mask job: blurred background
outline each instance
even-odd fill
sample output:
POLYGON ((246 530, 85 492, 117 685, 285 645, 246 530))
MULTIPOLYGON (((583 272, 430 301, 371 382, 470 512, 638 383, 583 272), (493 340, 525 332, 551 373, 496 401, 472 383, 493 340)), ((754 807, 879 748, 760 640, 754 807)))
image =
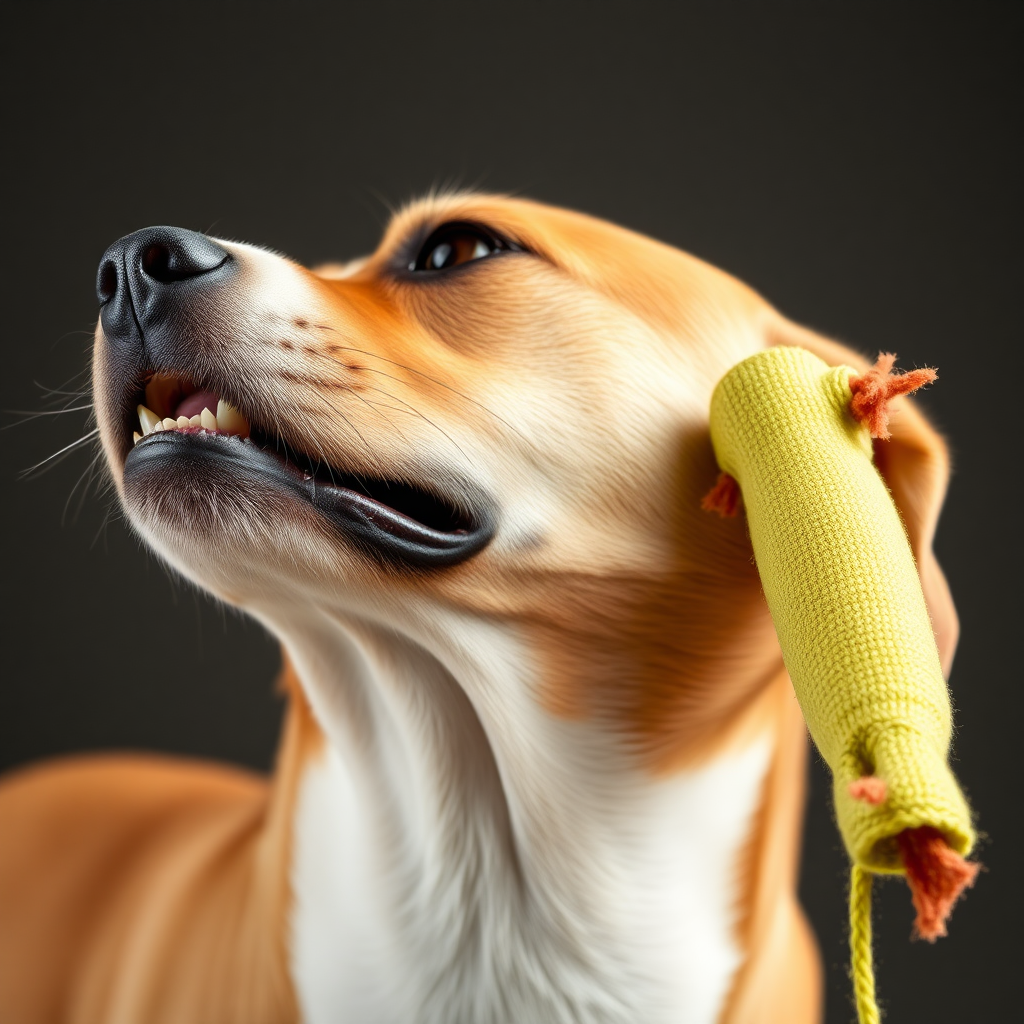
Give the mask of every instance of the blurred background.
MULTIPOLYGON (((97 748, 153 749, 269 767, 279 719, 275 644, 256 626, 176 581, 128 532, 85 442, 29 480, 19 474, 79 439, 92 427, 85 409, 31 420, 17 414, 87 405, 96 263, 109 242, 143 225, 167 223, 270 246, 309 264, 372 250, 390 208, 438 184, 510 191, 595 214, 682 247, 746 280, 789 316, 866 352, 897 351, 902 366, 937 365, 942 379, 919 400, 952 443, 956 472, 936 545, 962 614, 962 642, 950 684, 957 709, 956 766, 986 834, 979 853, 988 870, 954 914, 950 936, 933 947, 908 941, 913 911, 902 882, 883 885, 875 920, 880 991, 891 1022, 1002 1021, 1016 1017, 1022 906, 1021 692, 1020 395, 1013 366, 1021 344, 1022 4, 944 4, 343 3, 328 4, 10 5, 1 72, 5 111, 5 366, 0 378, 3 573, 7 592, 0 708, 0 767, 97 748)), ((827 774, 813 757, 801 892, 820 940, 828 975, 828 1024, 852 1020, 846 974, 846 861, 830 817, 827 774)))

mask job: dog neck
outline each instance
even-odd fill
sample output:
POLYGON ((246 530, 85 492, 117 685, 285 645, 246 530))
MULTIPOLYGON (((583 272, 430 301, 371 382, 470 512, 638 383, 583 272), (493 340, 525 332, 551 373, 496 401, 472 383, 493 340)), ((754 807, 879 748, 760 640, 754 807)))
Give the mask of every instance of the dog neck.
POLYGON ((349 1007, 354 1019, 482 1022, 510 1019, 601 1021, 716 1020, 742 957, 736 938, 741 858, 772 751, 767 730, 694 768, 661 779, 637 768, 621 743, 593 723, 558 720, 536 701, 540 671, 511 630, 460 615, 439 615, 435 606, 429 615, 412 611, 401 632, 353 615, 319 610, 266 616, 288 651, 328 742, 305 769, 294 820, 294 973, 301 1003, 310 1022, 332 1019, 338 1005, 349 1007))

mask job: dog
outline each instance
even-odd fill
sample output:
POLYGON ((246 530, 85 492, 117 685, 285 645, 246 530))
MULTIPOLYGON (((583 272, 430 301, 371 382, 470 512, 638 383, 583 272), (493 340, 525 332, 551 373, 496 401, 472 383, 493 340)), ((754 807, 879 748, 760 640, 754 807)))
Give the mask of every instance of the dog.
MULTIPOLYGON (((791 322, 740 281, 679 250, 588 216, 513 198, 463 193, 428 197, 396 213, 373 256, 311 271, 267 250, 172 228, 150 228, 120 239, 102 257, 96 285, 102 308, 94 345, 94 404, 107 465, 132 528, 178 573, 259 620, 281 641, 289 706, 273 777, 161 757, 88 756, 19 771, 0 787, 0 1020, 20 1024, 263 1024, 267 1022, 702 1022, 811 1024, 821 1018, 821 974, 816 946, 795 895, 806 756, 805 731, 763 597, 743 521, 707 516, 699 504, 717 474, 707 432, 710 392, 731 365, 771 345, 801 345, 831 363, 867 368, 862 356, 791 322)), ((931 543, 949 472, 944 442, 908 402, 899 400, 891 441, 875 457, 906 523, 947 670, 957 635, 956 615, 931 543)))

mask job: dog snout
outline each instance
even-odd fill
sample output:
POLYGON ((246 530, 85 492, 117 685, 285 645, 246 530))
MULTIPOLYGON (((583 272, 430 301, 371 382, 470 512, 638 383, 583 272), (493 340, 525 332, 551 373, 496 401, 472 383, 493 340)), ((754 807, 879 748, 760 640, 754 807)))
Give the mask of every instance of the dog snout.
POLYGON ((230 269, 232 258, 227 251, 203 234, 181 228, 162 226, 143 229, 123 237, 108 248, 101 258, 97 274, 96 289, 101 308, 100 317, 105 336, 112 343, 142 343, 150 328, 159 326, 184 305, 194 305, 204 292, 221 282, 230 269))

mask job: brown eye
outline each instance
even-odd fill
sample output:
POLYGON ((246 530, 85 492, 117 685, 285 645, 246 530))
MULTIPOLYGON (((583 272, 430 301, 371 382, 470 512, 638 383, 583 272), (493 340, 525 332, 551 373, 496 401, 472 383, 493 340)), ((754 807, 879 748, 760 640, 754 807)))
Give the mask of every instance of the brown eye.
POLYGON ((435 271, 448 269, 510 249, 509 245, 483 228, 475 225, 454 223, 444 225, 433 232, 422 246, 415 260, 410 264, 409 269, 416 271, 435 271))

